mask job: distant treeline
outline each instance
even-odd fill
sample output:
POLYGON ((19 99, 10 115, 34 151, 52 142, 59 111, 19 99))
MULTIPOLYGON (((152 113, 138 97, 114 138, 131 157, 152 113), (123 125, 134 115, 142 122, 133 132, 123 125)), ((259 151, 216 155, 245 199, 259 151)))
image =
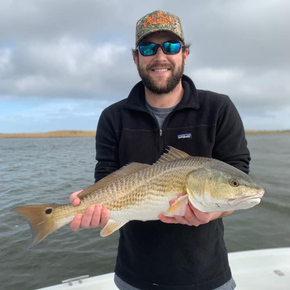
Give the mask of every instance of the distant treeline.
MULTIPOLYGON (((96 131, 91 131, 71 130, 62 130, 58 131, 52 131, 40 133, 0 133, 0 138, 60 138, 79 137, 95 137, 96 133, 96 131)), ((265 131, 259 131, 247 130, 244 132, 248 135, 259 134, 285 134, 290 133, 290 130, 265 131)))

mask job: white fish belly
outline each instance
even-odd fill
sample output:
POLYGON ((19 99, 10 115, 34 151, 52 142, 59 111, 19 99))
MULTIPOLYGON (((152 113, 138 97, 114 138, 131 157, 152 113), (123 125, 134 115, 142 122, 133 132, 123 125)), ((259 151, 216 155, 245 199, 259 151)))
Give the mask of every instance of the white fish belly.
POLYGON ((168 193, 164 196, 148 195, 145 200, 139 202, 139 203, 127 205, 126 207, 121 210, 111 210, 110 215, 110 219, 117 221, 126 222, 132 220, 146 221, 153 220, 159 220, 158 215, 161 213, 166 213, 170 206, 169 203, 170 200, 177 197, 177 193, 168 193))

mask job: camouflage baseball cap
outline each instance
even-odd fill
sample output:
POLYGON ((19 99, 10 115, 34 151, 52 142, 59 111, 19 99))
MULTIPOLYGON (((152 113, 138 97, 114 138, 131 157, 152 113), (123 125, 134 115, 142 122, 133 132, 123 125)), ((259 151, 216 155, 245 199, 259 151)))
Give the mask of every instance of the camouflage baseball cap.
POLYGON ((184 37, 181 23, 179 18, 172 14, 159 10, 153 12, 146 15, 137 21, 136 28, 136 48, 142 39, 146 36, 152 33, 159 31, 168 31, 174 34, 179 37, 184 45, 184 37))

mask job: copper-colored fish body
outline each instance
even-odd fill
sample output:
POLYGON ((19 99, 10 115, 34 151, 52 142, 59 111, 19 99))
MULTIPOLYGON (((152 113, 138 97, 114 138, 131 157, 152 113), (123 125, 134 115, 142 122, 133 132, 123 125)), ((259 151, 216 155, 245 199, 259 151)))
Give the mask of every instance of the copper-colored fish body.
POLYGON ((200 157, 193 157, 170 146, 168 153, 163 154, 159 160, 153 165, 132 163, 107 176, 95 184, 80 192, 81 203, 79 206, 50 204, 19 207, 13 210, 23 215, 28 219, 33 235, 32 247, 38 243, 49 234, 71 221, 78 213, 84 213, 90 204, 101 204, 110 211, 110 220, 101 232, 102 237, 109 235, 131 220, 138 220, 142 221, 157 220, 160 213, 171 215, 183 215, 188 201, 200 211, 225 211, 251 207, 258 203, 264 192, 262 188, 251 180, 249 176, 235 168, 218 160, 200 157), (185 195, 169 208, 169 201, 177 196, 180 192, 185 195))

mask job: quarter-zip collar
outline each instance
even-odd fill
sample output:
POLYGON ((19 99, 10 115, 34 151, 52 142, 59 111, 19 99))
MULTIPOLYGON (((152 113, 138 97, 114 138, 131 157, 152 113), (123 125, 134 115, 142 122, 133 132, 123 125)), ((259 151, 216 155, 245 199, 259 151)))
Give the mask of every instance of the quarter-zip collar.
MULTIPOLYGON (((197 91, 193 82, 188 76, 184 75, 183 74, 182 81, 182 85, 184 90, 184 94, 181 100, 174 110, 178 110, 186 108, 190 108, 198 110, 200 108, 198 91, 197 91)), ((145 104, 145 90, 142 81, 141 81, 135 85, 131 91, 124 105, 127 108, 141 111, 145 111, 148 112, 148 111, 145 104)))

